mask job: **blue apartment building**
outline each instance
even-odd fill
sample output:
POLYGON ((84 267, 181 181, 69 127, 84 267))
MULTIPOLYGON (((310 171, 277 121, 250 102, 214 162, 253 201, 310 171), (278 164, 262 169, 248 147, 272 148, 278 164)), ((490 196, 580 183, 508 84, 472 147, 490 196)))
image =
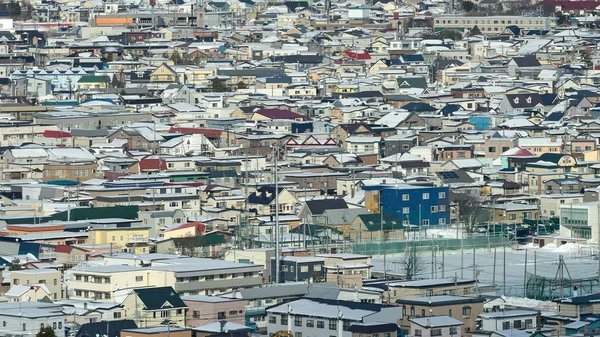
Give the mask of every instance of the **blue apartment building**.
POLYGON ((404 226, 444 226, 450 224, 449 187, 420 186, 418 185, 400 184, 398 185, 386 185, 364 186, 362 188, 365 192, 365 206, 370 213, 380 213, 380 208, 382 208, 384 214, 394 212, 401 219, 404 226))

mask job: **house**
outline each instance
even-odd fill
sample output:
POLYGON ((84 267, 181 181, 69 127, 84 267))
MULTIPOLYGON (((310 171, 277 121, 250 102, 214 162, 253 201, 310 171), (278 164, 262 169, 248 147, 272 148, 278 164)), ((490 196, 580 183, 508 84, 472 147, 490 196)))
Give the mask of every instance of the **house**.
POLYGON ((293 112, 289 110, 277 109, 259 109, 261 110, 254 111, 250 119, 253 120, 271 120, 286 119, 298 121, 310 121, 310 118, 300 114, 293 112))
POLYGON ((476 280, 458 280, 455 282, 451 280, 443 279, 428 279, 426 280, 417 280, 397 281, 389 283, 390 299, 393 301, 397 299, 417 297, 448 295, 469 295, 474 294, 476 280))
MULTIPOLYGON (((30 286, 34 287, 35 295, 34 297, 30 297, 30 300, 35 300, 37 293, 46 293, 36 299, 40 300, 46 296, 52 300, 58 300, 63 298, 62 277, 60 270, 50 269, 32 269, 30 270, 15 270, 10 273, 11 283, 12 287, 19 285, 28 287, 30 286)), ((18 296, 22 299, 22 294, 18 296)), ((19 292, 15 289, 14 291, 19 292)))
POLYGON ((514 57, 509 61, 507 65, 507 70, 510 76, 517 76, 518 72, 528 68, 539 68, 541 65, 535 55, 529 55, 525 56, 520 56, 514 57))
MULTIPOLYGON (((262 215, 266 215, 273 214, 275 210, 275 186, 261 186, 252 194, 248 195, 248 207, 256 210, 257 214, 262 215)), ((280 214, 291 213, 298 201, 291 193, 284 188, 278 186, 278 205, 280 214)))
POLYGON ((462 336, 463 331, 462 330, 463 322, 448 316, 429 316, 427 317, 413 318, 409 319, 411 323, 410 328, 410 336, 418 336, 425 337, 442 336, 447 337, 462 336))
POLYGON ((312 298, 303 298, 271 307, 266 310, 268 318, 267 333, 271 334, 279 331, 289 331, 295 336, 300 334, 310 336, 334 335, 344 337, 352 337, 361 333, 385 330, 381 336, 396 334, 398 329, 397 322, 399 317, 402 317, 402 307, 377 304, 312 298))
POLYGON ((2 324, 0 327, 0 334, 7 335, 17 332, 24 336, 34 336, 40 331, 40 327, 48 326, 52 327, 57 336, 65 336, 65 328, 64 324, 67 316, 63 311, 63 305, 43 302, 32 301, 30 302, 12 302, 0 303, 0 320, 2 324))
POLYGON ((382 224, 382 216, 379 214, 362 214, 357 216, 350 226, 350 239, 354 242, 360 243, 365 242, 380 242, 384 236, 387 241, 401 241, 405 239, 405 228, 402 224, 402 221, 396 213, 383 213, 383 227, 382 224))
POLYGON ((153 71, 151 72, 149 77, 150 81, 154 83, 167 82, 167 83, 174 82, 179 82, 178 79, 177 72, 170 66, 165 63, 164 62, 153 71))
POLYGON ((215 296, 194 295, 182 297, 183 301, 187 307, 186 316, 186 325, 195 327, 225 320, 239 324, 245 324, 245 308, 248 303, 247 300, 239 298, 230 298, 215 296))
POLYGON ((507 310, 503 311, 482 313, 478 315, 481 320, 481 329, 487 331, 491 331, 515 329, 530 329, 536 327, 536 319, 538 314, 537 311, 525 310, 507 310))
MULTIPOLYGON (((280 283, 291 282, 302 282, 309 281, 318 282, 321 280, 325 280, 325 270, 324 266, 325 262, 325 258, 297 256, 282 256, 280 259, 280 271, 279 281, 280 283)), ((275 258, 271 258, 271 270, 276 270, 276 262, 275 258)), ((275 274, 271 276, 275 279, 275 274)), ((276 280, 273 279, 271 282, 276 280)))
POLYGON ((475 331, 477 322, 477 314, 483 312, 483 303, 486 299, 479 297, 462 296, 449 295, 403 298, 398 298, 395 302, 398 306, 404 308, 403 315, 399 324, 404 332, 411 330, 411 319, 432 316, 447 316, 461 321, 464 325, 465 332, 475 331))
POLYGON ((185 326, 185 312, 188 308, 177 292, 170 286, 160 287, 136 288, 131 290, 129 294, 122 303, 124 314, 123 318, 133 320, 138 327, 148 328, 162 325, 164 320, 170 320, 174 324, 180 326, 185 326))
POLYGON ((173 337, 192 337, 192 329, 173 326, 168 326, 164 325, 164 326, 145 328, 138 328, 120 329, 120 337, 161 337, 166 335, 173 337))

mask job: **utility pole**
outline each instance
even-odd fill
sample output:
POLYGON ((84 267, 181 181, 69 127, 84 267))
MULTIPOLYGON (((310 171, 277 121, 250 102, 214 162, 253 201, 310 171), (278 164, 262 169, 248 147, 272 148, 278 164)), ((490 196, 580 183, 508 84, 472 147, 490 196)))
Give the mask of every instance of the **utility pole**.
POLYGON ((524 275, 523 285, 524 287, 524 293, 523 297, 526 298, 527 298, 526 284, 527 272, 527 262, 528 264, 527 254, 528 250, 526 248, 525 252, 524 275))
POLYGON ((493 274, 492 285, 495 285, 496 273, 496 247, 494 247, 493 268, 493 274))
POLYGON ((274 152, 273 161, 274 165, 275 195, 275 233, 276 239, 275 237, 276 245, 275 249, 276 267, 276 283, 280 283, 280 263, 279 230, 279 203, 278 196, 279 198, 278 183, 278 156, 279 152, 278 147, 274 147, 274 152))
POLYGON ((504 245, 503 250, 503 296, 506 296, 506 245, 504 245))
POLYGON ((380 194, 379 203, 380 219, 381 231, 383 247, 383 255, 384 261, 383 259, 384 275, 384 280, 387 280, 387 262, 386 241, 383 223, 384 219, 383 218, 383 205, 381 196, 382 190, 379 191, 380 194))
POLYGON ((537 299, 537 251, 534 250, 534 288, 534 299, 537 299))

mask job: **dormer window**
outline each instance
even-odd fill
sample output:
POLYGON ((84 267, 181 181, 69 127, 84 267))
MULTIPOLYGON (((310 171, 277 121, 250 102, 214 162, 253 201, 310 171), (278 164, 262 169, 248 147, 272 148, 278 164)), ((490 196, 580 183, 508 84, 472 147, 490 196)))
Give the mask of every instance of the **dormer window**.
POLYGON ((517 97, 514 98, 514 103, 517 104, 519 103, 519 98, 517 97))
POLYGON ((532 102, 532 98, 531 97, 527 97, 526 102, 527 100, 528 105, 529 104, 532 102))

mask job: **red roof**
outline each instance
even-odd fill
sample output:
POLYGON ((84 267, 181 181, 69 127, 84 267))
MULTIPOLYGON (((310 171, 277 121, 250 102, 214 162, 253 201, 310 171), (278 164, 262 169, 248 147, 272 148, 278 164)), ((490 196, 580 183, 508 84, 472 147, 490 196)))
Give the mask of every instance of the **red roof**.
MULTIPOLYGON (((139 161, 140 171, 159 171, 159 159, 143 159, 139 161)), ((167 164, 165 160, 160 160, 160 170, 167 170, 167 164)))
POLYGON ((311 119, 303 115, 293 112, 289 110, 279 109, 261 109, 255 112, 255 113, 263 116, 273 120, 282 119, 301 119, 304 121, 310 121, 311 119))
POLYGON ((104 178, 110 181, 120 180, 118 179, 121 177, 129 175, 127 173, 117 172, 113 172, 109 171, 104 173, 104 178))
POLYGON ((73 247, 68 245, 57 245, 55 248, 55 252, 58 253, 70 253, 73 247))
POLYGON ((363 52, 358 52, 347 50, 343 52, 344 55, 353 60, 371 60, 371 57, 369 53, 365 50, 361 51, 363 52))
POLYGON ((570 11, 571 10, 592 10, 599 6, 600 6, 600 2, 592 1, 570 1, 550 0, 546 0, 542 3, 555 7, 560 6, 562 10, 570 11))
POLYGON ((202 134, 208 138, 213 139, 219 138, 224 130, 214 129, 199 128, 177 127, 172 127, 169 131, 169 133, 179 133, 188 135, 195 134, 202 134))
POLYGON ((69 132, 57 130, 45 130, 43 134, 44 137, 49 138, 70 138, 71 136, 71 134, 69 132))
POLYGON ((198 222, 188 222, 190 223, 186 223, 174 228, 169 229, 168 231, 171 231, 183 229, 195 227, 195 234, 202 233, 205 231, 205 227, 202 223, 198 222))

